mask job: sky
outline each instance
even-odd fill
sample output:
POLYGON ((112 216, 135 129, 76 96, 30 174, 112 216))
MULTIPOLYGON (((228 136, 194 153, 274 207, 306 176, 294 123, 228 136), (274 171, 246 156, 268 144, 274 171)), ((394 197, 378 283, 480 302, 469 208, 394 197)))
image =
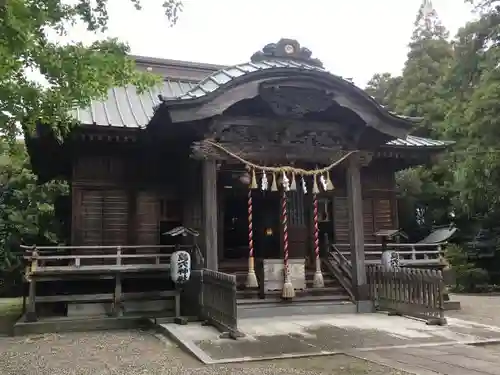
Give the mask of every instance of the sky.
MULTIPOLYGON (((268 43, 276 42, 282 37, 296 39, 302 46, 310 49, 314 56, 323 61, 326 68, 334 74, 353 79, 362 88, 374 73, 387 72, 399 75, 405 61, 414 21, 422 0, 254 0, 250 1, 234 0, 184 0, 184 9, 176 26, 170 27, 161 8, 162 0, 142 0, 143 10, 137 12, 127 0, 109 0, 110 23, 106 35, 116 37, 129 43, 132 54, 155 57, 230 65, 248 61, 251 55, 268 43)), ((471 7, 465 4, 463 0, 433 0, 433 4, 441 19, 452 35, 473 16, 471 7)), ((74 27, 67 39, 89 42, 96 38, 80 27, 74 27)))

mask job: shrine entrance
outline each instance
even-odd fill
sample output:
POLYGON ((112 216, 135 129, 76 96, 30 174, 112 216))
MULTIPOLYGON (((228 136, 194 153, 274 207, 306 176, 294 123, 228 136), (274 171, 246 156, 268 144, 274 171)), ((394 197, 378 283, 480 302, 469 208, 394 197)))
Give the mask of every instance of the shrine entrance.
MULTIPOLYGON (((253 219, 252 223, 253 227, 254 253, 255 257, 259 259, 268 258, 280 258, 282 255, 282 248, 280 220, 280 195, 276 192, 261 191, 255 190, 252 195, 253 206, 252 213, 253 219)), ((244 189, 225 189, 223 207, 223 225, 222 229, 223 241, 223 260, 235 262, 241 260, 242 263, 246 264, 248 257, 249 240, 248 215, 248 191, 244 189)))
MULTIPOLYGON (((260 191, 257 190, 253 192, 253 232, 255 251, 255 257, 261 259, 282 258, 282 232, 280 222, 280 198, 278 193, 274 192, 260 191)), ((248 251, 245 257, 248 258, 248 251)), ((247 243, 248 241, 248 233, 247 235, 247 243)))

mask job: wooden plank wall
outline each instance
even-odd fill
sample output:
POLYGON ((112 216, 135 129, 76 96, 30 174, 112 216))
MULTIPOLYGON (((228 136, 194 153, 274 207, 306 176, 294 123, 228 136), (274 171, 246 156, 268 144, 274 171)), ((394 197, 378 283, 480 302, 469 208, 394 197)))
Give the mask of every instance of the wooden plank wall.
POLYGON ((73 208, 72 233, 72 243, 76 245, 155 245, 160 243, 159 222, 169 215, 169 207, 163 207, 163 218, 160 214, 160 204, 165 202, 179 204, 182 199, 172 186, 177 183, 177 179, 165 181, 155 185, 139 180, 134 171, 142 166, 128 162, 126 158, 118 156, 79 156, 74 165, 72 183, 72 204, 73 208))
POLYGON ((127 243, 129 219, 129 197, 126 189, 118 184, 112 184, 111 181, 120 181, 124 174, 124 168, 121 160, 114 158, 105 158, 92 156, 78 159, 74 166, 72 184, 72 202, 73 206, 72 235, 72 243, 83 245, 118 245, 127 243))
MULTIPOLYGON (((383 168, 376 164, 367 168, 363 168, 361 174, 363 193, 363 211, 364 237, 366 243, 375 243, 377 240, 373 234, 382 229, 397 229, 398 227, 394 173, 388 168, 383 168)), ((347 194, 344 187, 340 183, 341 189, 334 192, 334 217, 333 221, 335 238, 336 243, 349 243, 349 222, 347 200, 347 194)))

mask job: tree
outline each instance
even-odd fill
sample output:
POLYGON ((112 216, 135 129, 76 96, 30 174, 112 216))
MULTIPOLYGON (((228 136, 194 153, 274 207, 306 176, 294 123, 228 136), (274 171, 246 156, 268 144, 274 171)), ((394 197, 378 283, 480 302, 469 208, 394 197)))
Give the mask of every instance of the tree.
MULTIPOLYGON (((448 40, 448 34, 429 0, 424 0, 417 15, 405 65, 401 77, 393 77, 389 74, 376 74, 368 84, 366 91, 384 105, 398 113, 423 118, 423 123, 415 130, 418 135, 440 137, 441 125, 446 116, 446 103, 443 102, 441 81, 452 58, 452 46, 448 40)), ((423 166, 402 171, 397 174, 397 182, 400 194, 400 209, 401 224, 414 240, 419 240, 432 226, 448 222, 451 202, 454 195, 449 181, 452 176, 449 169, 449 163, 446 159, 431 167, 423 166)))
POLYGON ((459 148, 455 158, 455 183, 460 192, 458 197, 457 206, 470 216, 483 221, 488 225, 497 221, 500 217, 500 146, 500 128, 498 104, 500 100, 500 74, 498 70, 500 55, 498 48, 500 40, 500 14, 497 9, 492 8, 487 12, 483 13, 477 21, 470 22, 458 32, 455 45, 455 59, 451 66, 446 88, 450 93, 455 91, 454 102, 447 116, 445 131, 459 140, 459 148))
MULTIPOLYGON (((69 110, 77 106, 87 106, 90 100, 104 96, 111 87, 132 84, 142 90, 156 83, 159 78, 147 73, 141 73, 134 69, 134 63, 125 57, 129 49, 127 45, 115 39, 100 40, 88 46, 79 43, 62 45, 48 38, 48 31, 54 31, 63 35, 67 33, 69 27, 78 22, 83 22, 91 32, 105 30, 108 19, 107 0, 78 0, 71 2, 60 0, 4 0, 0 5, 0 135, 13 141, 19 130, 19 122, 29 131, 37 121, 53 126, 57 135, 62 135, 75 120, 68 115, 69 110), (27 73, 34 70, 41 73, 48 84, 44 86, 28 77, 27 73)), ((167 0, 164 4, 166 16, 170 24, 174 24, 182 8, 182 2, 178 0, 167 0)), ((135 8, 140 9, 140 0, 130 0, 135 8)))
POLYGON ((20 281, 19 244, 51 244, 58 243, 63 237, 61 223, 56 216, 55 205, 58 199, 68 194, 68 187, 66 183, 59 181, 54 181, 41 185, 37 184, 37 179, 30 169, 29 160, 23 144, 17 143, 10 145, 4 142, 0 142, 0 297, 5 292, 11 292, 14 284, 20 281))
POLYGON ((439 96, 437 84, 440 80, 447 65, 452 56, 452 50, 448 38, 448 32, 442 24, 430 0, 423 0, 415 21, 413 34, 409 46, 409 51, 397 92, 395 102, 395 111, 405 115, 424 118, 423 122, 415 132, 419 135, 428 136, 433 135, 433 124, 443 121, 443 112, 440 107, 441 103, 437 100, 439 96))
POLYGON ((394 77, 389 73, 381 73, 383 74, 376 73, 370 80, 367 84, 365 91, 370 95, 380 104, 386 107, 391 110, 394 110, 397 92, 400 84, 401 84, 401 77, 394 77))

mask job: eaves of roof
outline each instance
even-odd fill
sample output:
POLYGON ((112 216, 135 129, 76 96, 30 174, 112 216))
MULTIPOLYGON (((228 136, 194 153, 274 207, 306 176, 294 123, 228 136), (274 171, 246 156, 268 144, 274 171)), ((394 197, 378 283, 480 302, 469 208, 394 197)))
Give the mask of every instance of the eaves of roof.
MULTIPOLYGON (((304 70, 310 70, 327 73, 323 68, 300 62, 284 60, 272 60, 268 61, 251 62, 227 68, 222 68, 200 82, 184 80, 178 80, 170 78, 164 80, 162 86, 151 88, 140 94, 137 91, 135 87, 131 86, 110 89, 105 100, 93 100, 88 108, 74 110, 73 115, 79 122, 85 125, 95 125, 105 127, 138 129, 145 128, 154 114, 154 110, 162 101, 187 100, 205 95, 234 79, 244 74, 274 68, 292 68, 304 70)), ((455 142, 435 140, 408 135, 405 139, 399 138, 387 142, 386 147, 403 148, 433 148, 438 149, 445 148, 455 142)), ((403 119, 403 116, 392 114, 390 115, 403 119)), ((414 118, 404 118, 411 121, 419 121, 414 118)), ((343 80, 354 86, 349 81, 343 80)), ((216 67, 211 65, 210 69, 216 67)))

